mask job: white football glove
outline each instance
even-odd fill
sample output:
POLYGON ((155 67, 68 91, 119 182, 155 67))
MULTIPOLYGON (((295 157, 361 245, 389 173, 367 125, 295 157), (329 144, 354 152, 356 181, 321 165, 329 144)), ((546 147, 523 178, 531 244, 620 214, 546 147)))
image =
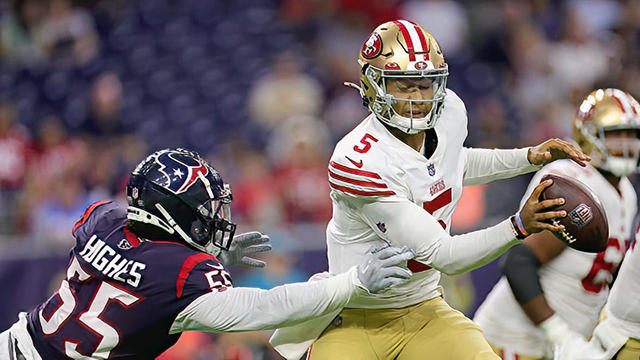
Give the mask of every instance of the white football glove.
POLYGON ((232 243, 227 251, 221 251, 219 255, 220 260, 225 266, 229 266, 237 264, 242 264, 251 267, 261 268, 266 266, 266 262, 247 256, 262 252, 270 251, 273 247, 267 242, 271 241, 269 237, 258 232, 249 232, 234 236, 232 242, 232 243))
POLYGON ((366 261, 357 267, 357 272, 358 278, 364 289, 371 293, 379 292, 407 281, 413 275, 406 267, 406 262, 415 256, 411 250, 406 247, 392 247, 386 244, 385 246, 372 249, 368 251, 366 261))
POLYGON ((601 348, 599 348, 592 343, 586 341, 583 337, 578 335, 579 336, 568 336, 560 343, 555 345, 553 360, 605 360, 610 359, 601 348))
POLYGON ((581 340, 585 343, 584 337, 570 329, 568 324, 557 314, 553 314, 552 316, 538 325, 544 333, 547 345, 545 352, 545 358, 554 359, 560 348, 564 344, 577 344, 581 340))

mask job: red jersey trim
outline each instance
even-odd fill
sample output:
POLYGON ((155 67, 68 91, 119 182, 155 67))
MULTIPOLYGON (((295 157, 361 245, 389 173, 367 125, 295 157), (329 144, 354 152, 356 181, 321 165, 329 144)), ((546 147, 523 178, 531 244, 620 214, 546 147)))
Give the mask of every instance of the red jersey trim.
POLYGON ((365 191, 354 189, 347 187, 338 185, 330 181, 329 182, 330 186, 332 189, 356 195, 363 196, 388 196, 395 195, 395 192, 390 190, 388 191, 365 191))
POLYGON ((82 217, 74 226, 72 230, 72 234, 81 226, 85 224, 88 219, 93 211, 99 206, 110 202, 111 201, 105 200, 101 201, 99 201, 94 203, 87 208, 84 213, 82 217))
POLYGON ((452 194, 451 187, 444 192, 432 200, 424 203, 423 204, 424 211, 425 210, 431 214, 445 205, 449 204, 452 200, 452 194))
POLYGON ((129 242, 131 246, 136 247, 140 245, 140 241, 138 237, 130 231, 129 230, 125 228, 124 231, 127 241, 129 242))
POLYGON ((354 169, 340 164, 333 161, 330 161, 330 166, 336 169, 349 173, 362 176, 378 179, 381 179, 380 175, 376 174, 378 173, 362 170, 354 169))
POLYGON ((329 175, 331 178, 352 184, 361 186, 377 188, 387 188, 387 185, 383 183, 378 183, 369 181, 357 180, 342 176, 335 173, 330 170, 329 171, 329 175))
POLYGON ((190 255, 183 263, 179 273, 176 285, 177 296, 179 299, 182 295, 183 289, 189 274, 194 267, 201 262, 207 260, 211 259, 217 262, 217 258, 212 255, 207 254, 203 253, 195 253, 197 254, 190 255))

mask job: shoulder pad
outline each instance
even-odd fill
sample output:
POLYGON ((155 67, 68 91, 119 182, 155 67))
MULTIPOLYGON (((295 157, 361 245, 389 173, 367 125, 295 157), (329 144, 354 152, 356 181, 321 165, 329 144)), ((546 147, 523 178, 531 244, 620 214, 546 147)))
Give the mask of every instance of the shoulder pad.
POLYGON ((223 291, 232 286, 231 277, 224 267, 214 256, 204 253, 196 252, 185 259, 180 269, 176 283, 176 296, 179 298, 185 296, 198 295, 213 291, 223 291))
POLYGON ((92 204, 86 209, 81 218, 77 221, 72 230, 72 235, 79 241, 84 238, 88 238, 95 233, 99 231, 108 230, 117 226, 121 225, 122 221, 126 219, 126 209, 115 202, 111 201, 99 201, 92 204))

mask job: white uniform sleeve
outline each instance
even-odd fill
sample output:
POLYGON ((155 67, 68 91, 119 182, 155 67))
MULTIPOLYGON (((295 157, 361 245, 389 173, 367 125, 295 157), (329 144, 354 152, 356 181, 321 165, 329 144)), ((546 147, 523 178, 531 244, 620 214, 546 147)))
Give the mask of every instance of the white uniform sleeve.
POLYGON ((463 148, 463 152, 465 157, 465 165, 463 185, 473 185, 484 184, 495 180, 509 178, 537 170, 541 167, 530 164, 527 158, 528 148, 518 149, 491 149, 469 148, 463 148))
POLYGON ((176 318, 170 330, 170 334, 191 330, 197 330, 211 332, 231 332, 273 329, 294 325, 301 322, 342 308, 359 288, 356 268, 352 267, 349 271, 324 280, 312 282, 288 284, 267 290, 252 288, 230 288, 222 292, 209 293, 198 298, 186 307, 176 318))
POLYGON ((431 266, 446 274, 458 274, 486 264, 520 241, 515 238, 515 232, 509 220, 504 221, 492 227, 456 236, 449 235, 441 226, 432 215, 408 200, 399 199, 394 201, 360 203, 360 213, 363 219, 379 236, 395 246, 408 246, 416 255, 415 260, 431 266), (385 223, 384 232, 375 224, 385 223))

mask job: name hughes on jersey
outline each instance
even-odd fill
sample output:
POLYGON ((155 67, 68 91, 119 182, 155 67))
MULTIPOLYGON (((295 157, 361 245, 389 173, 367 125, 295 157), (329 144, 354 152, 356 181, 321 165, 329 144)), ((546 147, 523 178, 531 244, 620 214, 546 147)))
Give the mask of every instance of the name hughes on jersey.
POLYGON ((113 279, 130 285, 134 287, 138 286, 142 278, 141 272, 146 268, 145 264, 125 258, 119 254, 110 246, 100 239, 94 234, 87 242, 82 250, 79 254, 84 260, 93 266, 96 270, 101 272, 106 276, 113 279))

